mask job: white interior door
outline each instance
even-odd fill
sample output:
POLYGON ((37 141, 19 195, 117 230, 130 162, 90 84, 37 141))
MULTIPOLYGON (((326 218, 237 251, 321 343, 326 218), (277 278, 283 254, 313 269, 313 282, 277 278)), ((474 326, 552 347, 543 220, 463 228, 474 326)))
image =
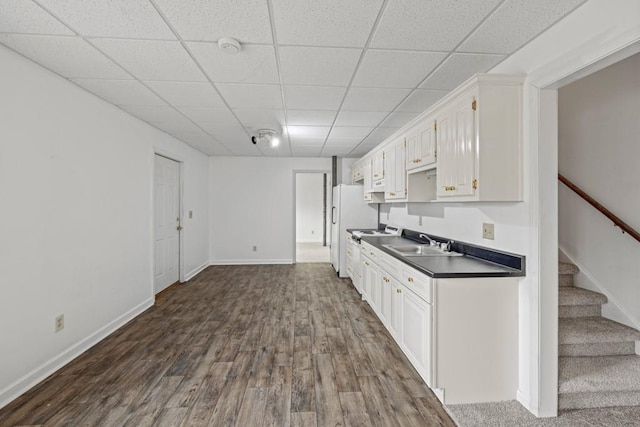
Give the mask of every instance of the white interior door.
POLYGON ((179 163, 155 154, 154 173, 154 240, 155 246, 154 285, 156 294, 179 280, 179 258, 180 214, 180 197, 179 192, 180 186, 179 163))

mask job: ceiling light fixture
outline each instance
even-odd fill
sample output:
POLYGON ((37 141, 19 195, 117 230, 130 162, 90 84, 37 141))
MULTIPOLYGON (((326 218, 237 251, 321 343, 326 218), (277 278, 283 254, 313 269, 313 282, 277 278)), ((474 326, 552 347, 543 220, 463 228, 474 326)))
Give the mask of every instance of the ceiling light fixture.
POLYGON ((281 141, 277 135, 276 131, 271 129, 257 129, 257 135, 251 136, 251 141, 255 146, 255 144, 264 142, 271 145, 273 147, 277 147, 281 141))
POLYGON ((218 40, 218 44, 219 48, 224 52, 228 54, 237 54, 241 49, 241 43, 236 40, 232 38, 224 37, 218 40))

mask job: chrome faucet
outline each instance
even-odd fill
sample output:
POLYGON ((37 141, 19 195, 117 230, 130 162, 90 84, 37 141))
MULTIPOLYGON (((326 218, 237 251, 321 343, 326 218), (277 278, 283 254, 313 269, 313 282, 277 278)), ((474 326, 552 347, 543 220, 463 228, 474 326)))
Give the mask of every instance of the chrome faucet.
POLYGON ((438 242, 428 236, 428 235, 420 233, 418 237, 421 238, 427 239, 431 247, 432 246, 438 246, 438 242))

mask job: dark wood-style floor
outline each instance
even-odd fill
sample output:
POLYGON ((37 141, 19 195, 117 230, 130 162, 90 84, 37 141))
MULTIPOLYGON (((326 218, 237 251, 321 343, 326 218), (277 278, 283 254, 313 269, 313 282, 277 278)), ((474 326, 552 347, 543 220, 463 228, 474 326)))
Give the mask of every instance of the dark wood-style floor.
POLYGON ((348 279, 338 279, 329 264, 298 264, 292 265, 210 267, 194 279, 161 295, 156 305, 0 411, 0 425, 67 425, 142 426, 146 425, 279 426, 454 426, 438 401, 411 366, 367 304, 362 302, 348 279))

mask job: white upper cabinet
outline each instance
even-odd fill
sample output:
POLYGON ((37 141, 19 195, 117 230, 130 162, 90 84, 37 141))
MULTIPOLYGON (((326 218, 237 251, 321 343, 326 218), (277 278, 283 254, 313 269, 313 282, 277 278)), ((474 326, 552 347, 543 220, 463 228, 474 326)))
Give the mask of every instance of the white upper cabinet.
POLYGON ((523 108, 522 85, 524 78, 519 76, 485 75, 476 75, 441 100, 366 156, 365 161, 372 161, 372 179, 374 191, 385 191, 384 200, 388 202, 419 202, 438 201, 442 202, 487 201, 523 201, 522 154, 522 112, 523 108))
POLYGON ((385 201, 393 201, 403 200, 407 197, 406 174, 406 139, 403 137, 392 145, 385 152, 386 173, 385 186, 385 201))
POLYGON ((522 78, 498 76, 477 76, 455 92, 436 112, 437 128, 437 199, 443 201, 522 201, 522 78))
POLYGON ((414 169, 427 169, 429 165, 434 165, 436 161, 436 121, 432 117, 428 117, 422 120, 411 130, 407 133, 406 140, 407 147, 406 162, 406 170, 410 171, 414 169))

